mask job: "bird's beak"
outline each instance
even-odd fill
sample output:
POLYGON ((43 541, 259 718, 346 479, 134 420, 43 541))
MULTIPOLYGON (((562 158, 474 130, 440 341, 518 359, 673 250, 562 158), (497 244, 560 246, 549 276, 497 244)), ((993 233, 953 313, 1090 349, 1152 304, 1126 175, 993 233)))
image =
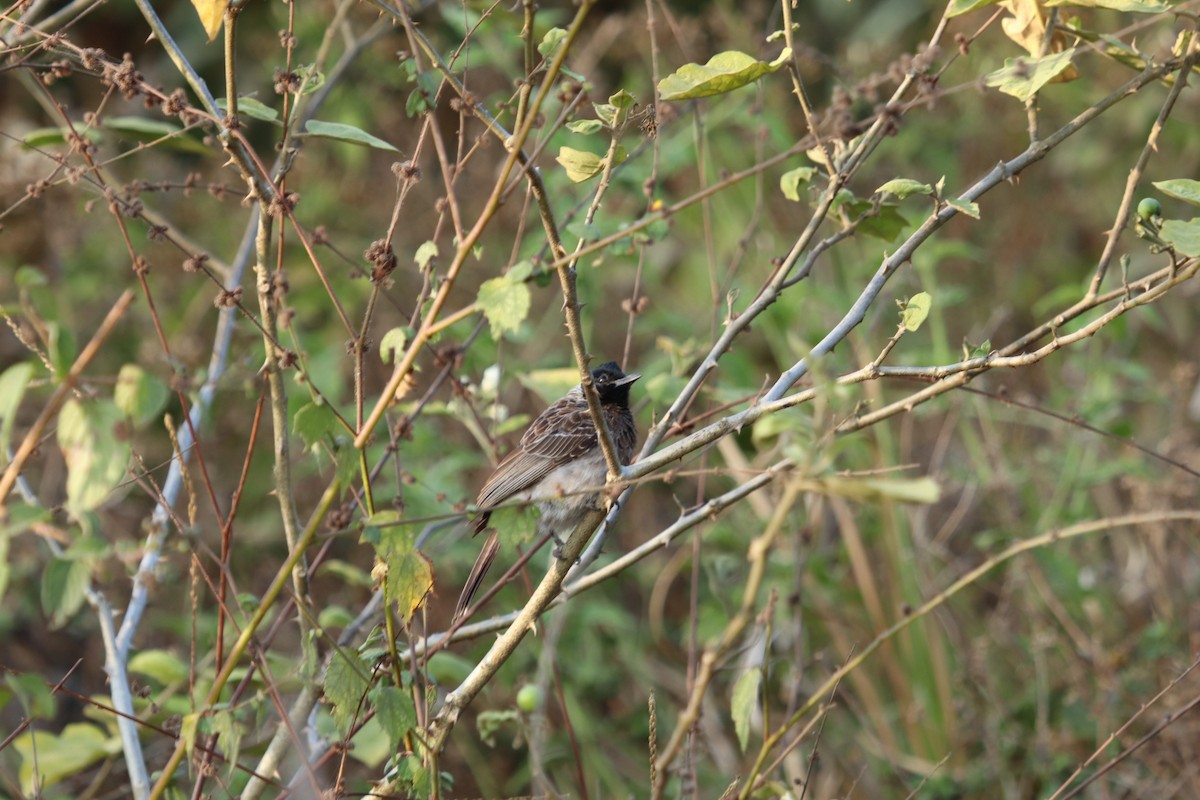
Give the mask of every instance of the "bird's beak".
POLYGON ((627 375, 611 384, 611 386, 617 387, 631 384, 639 379, 642 375, 638 374, 630 374, 632 375, 627 375))

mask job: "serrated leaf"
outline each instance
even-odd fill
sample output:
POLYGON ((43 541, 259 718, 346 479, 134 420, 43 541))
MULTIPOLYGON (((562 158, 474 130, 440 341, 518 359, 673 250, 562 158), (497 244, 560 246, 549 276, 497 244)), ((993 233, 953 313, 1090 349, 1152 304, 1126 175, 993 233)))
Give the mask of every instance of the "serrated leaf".
POLYGON ((114 390, 114 401, 117 407, 139 427, 151 421, 166 403, 169 393, 167 386, 138 365, 130 363, 123 366, 118 374, 116 386, 114 390))
POLYGON ((371 672, 371 665, 367 663, 352 649, 342 648, 334 652, 325 678, 324 693, 332 706, 331 713, 341 732, 345 734, 354 720, 366 712, 364 697, 368 691, 371 672))
POLYGON ((916 180, 903 178, 897 178, 885 183, 875 190, 876 194, 890 193, 902 200, 913 194, 919 194, 932 195, 934 190, 931 185, 916 180))
MULTIPOLYGON (((238 116, 245 116, 262 121, 273 122, 278 120, 279 114, 277 110, 250 96, 238 95, 238 116)), ((216 100, 216 105, 223 110, 227 110, 227 99, 223 97, 216 100)))
POLYGON ((967 201, 960 199, 954 198, 945 201, 947 205, 955 209, 961 213, 976 219, 980 219, 980 208, 977 203, 967 201))
POLYGON ((341 429, 339 422, 328 405, 324 403, 309 402, 299 409, 294 416, 292 425, 294 433, 300 436, 305 443, 307 449, 314 452, 327 436, 336 435, 341 429))
POLYGON ((1182 200, 1190 204, 1200 206, 1200 181, 1189 179, 1173 179, 1153 183, 1154 187, 1165 194, 1176 199, 1182 200))
POLYGON ((395 686, 379 686, 370 692, 370 699, 376 710, 381 727, 389 739, 392 751, 396 751, 406 735, 415 728, 417 722, 415 708, 411 695, 407 691, 395 686))
POLYGON ((731 701, 731 713, 741 750, 745 752, 748 742, 750 730, 750 722, 758 703, 758 695, 762 677, 762 668, 755 667, 748 670, 740 676, 733 687, 731 701))
POLYGON ((1159 234, 1161 239, 1170 245, 1180 254, 1190 257, 1200 256, 1200 218, 1194 218, 1186 222, 1179 220, 1168 220, 1162 224, 1159 234))
POLYGON ((759 61, 744 53, 737 51, 725 51, 714 56, 704 65, 692 63, 684 65, 675 72, 662 79, 657 86, 662 100, 681 100, 705 97, 726 93, 750 84, 764 75, 778 70, 791 56, 791 48, 785 48, 778 58, 771 62, 759 61))
POLYGON ((207 36, 209 43, 213 41, 220 31, 225 12, 229 4, 229 0, 191 0, 192 4, 196 11, 207 36))
POLYGON ((1167 3, 1155 2, 1148 0, 1046 0, 1045 5, 1049 7, 1062 6, 1103 8, 1122 12, 1143 13, 1159 13, 1167 10, 1171 7, 1167 3))
POLYGON ((412 329, 407 327, 397 327, 389 330, 380 341, 379 349, 381 360, 386 364, 392 363, 396 357, 403 353, 408 343, 412 329))
POLYGON ((430 560, 415 546, 419 530, 411 526, 395 525, 379 529, 380 541, 376 551, 386 569, 384 600, 395 603, 397 610, 407 623, 432 589, 433 575, 430 560))
POLYGON ((74 399, 66 402, 59 414, 57 438, 68 467, 66 508, 75 518, 99 506, 124 477, 131 452, 131 446, 127 436, 123 435, 124 416, 113 403, 100 401, 84 403, 74 399))
POLYGON ((560 148, 556 161, 565 168, 568 179, 575 183, 580 183, 586 181, 599 174, 604 169, 604 158, 596 154, 564 146, 560 148))
POLYGON ((801 198, 799 192, 801 186, 811 180, 818 170, 814 167, 802 166, 785 172, 780 178, 780 188, 785 198, 794 202, 799 202, 801 198))
POLYGON ((926 292, 920 292, 909 299, 901 313, 901 324, 909 332, 916 332, 926 319, 930 310, 932 299, 930 294, 926 292))
POLYGON ((536 505, 528 503, 521 503, 510 506, 503 506, 492 511, 489 519, 488 526, 496 531, 503 542, 521 542, 530 540, 536 529, 540 512, 536 505))
POLYGON ((392 152, 400 152, 397 148, 383 140, 354 126, 342 123, 330 122, 312 119, 305 122, 305 131, 312 136, 330 139, 392 152))
POLYGON ((19 406, 33 373, 33 364, 29 362, 22 362, 9 367, 0 377, 0 464, 7 463, 12 431, 19 406))
POLYGON ((489 323, 493 338, 500 339, 504 334, 517 331, 527 316, 531 305, 531 293, 527 285, 522 281, 515 281, 508 275, 486 281, 480 287, 476 301, 489 323))
POLYGON ((985 84, 1017 98, 1023 102, 1031 98, 1046 84, 1070 67, 1076 48, 1072 48, 1036 59, 1023 57, 1006 59, 1004 67, 985 76, 985 84))

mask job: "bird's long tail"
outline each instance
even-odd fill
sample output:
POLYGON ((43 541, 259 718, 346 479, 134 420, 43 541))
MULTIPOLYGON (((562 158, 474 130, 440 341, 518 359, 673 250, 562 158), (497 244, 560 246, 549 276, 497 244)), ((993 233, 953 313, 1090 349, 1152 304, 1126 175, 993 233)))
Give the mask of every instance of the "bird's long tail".
POLYGON ((469 609, 473 598, 481 586, 492 563, 499 549, 499 537, 497 531, 492 529, 480 553, 469 574, 458 600, 454 614, 453 620, 456 621, 463 617, 469 609))

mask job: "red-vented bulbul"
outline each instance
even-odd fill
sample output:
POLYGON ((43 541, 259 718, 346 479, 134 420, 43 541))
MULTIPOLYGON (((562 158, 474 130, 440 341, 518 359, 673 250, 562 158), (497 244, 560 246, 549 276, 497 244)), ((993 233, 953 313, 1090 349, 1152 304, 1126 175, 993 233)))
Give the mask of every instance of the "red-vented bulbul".
MULTIPOLYGON (((590 510, 600 507, 600 490, 607 477, 607 467, 581 386, 576 386, 542 413, 528 428, 516 449, 502 460, 480 490, 476 503, 482 513, 474 526, 476 535, 487 527, 491 511, 500 504, 513 499, 535 502, 541 512, 536 529, 539 535, 550 533, 556 540, 571 533, 590 510)), ((626 375, 615 362, 607 362, 593 370, 592 377, 618 458, 623 466, 631 459, 637 439, 637 431, 629 405, 630 385, 639 378, 638 374, 626 375)), ((465 615, 499 548, 498 533, 492 529, 466 581, 455 611, 455 620, 465 615)))

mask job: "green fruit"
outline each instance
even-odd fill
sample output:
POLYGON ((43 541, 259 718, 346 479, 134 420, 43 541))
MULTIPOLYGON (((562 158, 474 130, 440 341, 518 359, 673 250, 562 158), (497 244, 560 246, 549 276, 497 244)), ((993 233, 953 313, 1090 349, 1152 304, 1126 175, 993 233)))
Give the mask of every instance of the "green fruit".
POLYGON ((1138 203, 1137 210, 1138 216, 1145 221, 1151 221, 1153 218, 1160 217, 1162 213, 1162 208, 1161 204, 1157 199, 1150 197, 1145 197, 1138 203))
POLYGON ((525 713, 532 713, 538 709, 542 703, 542 691, 538 686, 531 684, 524 684, 517 693, 516 703, 519 710, 525 713))

